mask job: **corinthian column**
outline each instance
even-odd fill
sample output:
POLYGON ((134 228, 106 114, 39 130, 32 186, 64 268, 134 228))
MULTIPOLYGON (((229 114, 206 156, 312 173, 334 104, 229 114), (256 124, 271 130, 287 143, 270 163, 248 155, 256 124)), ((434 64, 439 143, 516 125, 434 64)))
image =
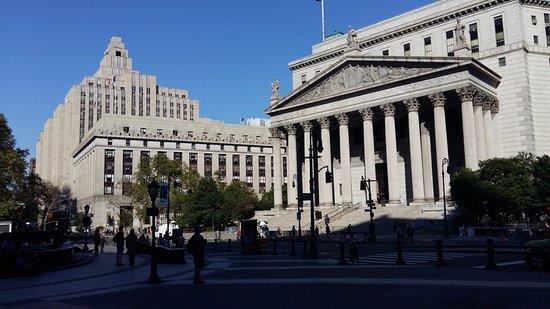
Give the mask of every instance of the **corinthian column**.
POLYGON ((420 125, 421 142, 422 154, 422 164, 424 179, 424 195, 427 201, 434 202, 433 181, 432 163, 431 148, 431 142, 430 133, 425 122, 420 125))
POLYGON ((478 165, 477 144, 475 126, 475 120, 473 108, 473 101, 476 91, 475 87, 471 86, 467 86, 456 90, 461 100, 462 121, 465 164, 467 168, 474 170, 478 170, 478 165))
POLYGON ((297 207, 297 185, 294 179, 294 175, 297 175, 297 159, 296 136, 296 127, 293 125, 288 125, 284 127, 287 131, 288 137, 288 173, 287 196, 288 199, 287 204, 290 207, 297 207), (294 186, 292 185, 294 182, 294 186))
POLYGON ((281 146, 281 142, 280 135, 277 128, 270 128, 273 150, 273 168, 274 170, 273 174, 274 196, 274 208, 277 210, 281 210, 283 205, 282 200, 282 179, 281 146))
POLYGON ((348 115, 344 113, 336 115, 339 125, 340 149, 341 178, 342 180, 342 203, 345 204, 353 202, 352 201, 351 169, 349 137, 348 127, 349 119, 348 115))
MULTIPOLYGON (((302 126, 304 133, 304 157, 309 156, 310 138, 311 137, 312 123, 311 121, 304 121, 299 124, 302 126)), ((302 170, 302 178, 303 192, 310 192, 310 163, 309 159, 305 159, 302 170)), ((310 205, 311 201, 307 200, 308 201, 304 201, 304 205, 310 205)))
MULTIPOLYGON (((364 108, 358 112, 362 115, 363 121, 364 150, 365 166, 365 171, 366 179, 376 180, 375 158, 374 143, 373 120, 373 112, 371 108, 364 108)), ((374 198, 375 201, 377 194, 377 182, 371 182, 371 191, 374 198)))
POLYGON ((483 108, 483 119, 485 139, 485 144, 486 158, 488 159, 494 157, 493 144, 493 132, 492 128, 491 105, 491 98, 488 97, 483 103, 482 110, 483 108))
POLYGON ((501 150, 501 138, 500 134, 499 115, 499 102, 497 98, 493 98, 491 101, 491 110, 493 141, 493 148, 494 156, 499 157, 502 155, 501 150))
POLYGON ((330 142, 330 120, 328 117, 324 117, 317 120, 319 122, 321 129, 321 137, 323 148, 323 150, 320 154, 319 165, 319 169, 327 165, 327 169, 323 169, 318 175, 319 183, 319 193, 320 205, 327 206, 332 204, 332 189, 333 191, 332 183, 326 183, 326 170, 331 171, 332 169, 331 145, 330 142))
POLYGON ((388 190, 389 192, 388 203, 393 204, 398 204, 400 203, 398 187, 397 157, 397 150, 395 126, 395 121, 394 117, 395 113, 395 107, 393 103, 389 103, 380 106, 380 107, 384 113, 385 119, 385 132, 386 154, 386 159, 388 179, 388 190))
POLYGON ((481 91, 477 91, 473 101, 474 109, 475 126, 476 134, 476 145, 478 160, 486 160, 485 135, 484 129, 483 108, 483 104, 485 101, 487 96, 481 91))
POLYGON ((413 203, 418 203, 425 202, 422 160, 422 154, 420 136, 420 128, 418 111, 419 109, 419 101, 414 97, 413 99, 408 99, 404 101, 408 111, 409 144, 410 150, 410 161, 412 178, 413 198, 413 203))
POLYGON ((435 93, 428 96, 434 107, 434 125, 435 131, 436 153, 436 160, 438 183, 438 193, 439 199, 442 199, 443 193, 443 180, 442 173, 445 172, 445 188, 449 188, 448 183, 450 178, 446 171, 442 170, 442 162, 444 158, 449 159, 448 152, 448 148, 445 108, 445 97, 443 93, 435 93))

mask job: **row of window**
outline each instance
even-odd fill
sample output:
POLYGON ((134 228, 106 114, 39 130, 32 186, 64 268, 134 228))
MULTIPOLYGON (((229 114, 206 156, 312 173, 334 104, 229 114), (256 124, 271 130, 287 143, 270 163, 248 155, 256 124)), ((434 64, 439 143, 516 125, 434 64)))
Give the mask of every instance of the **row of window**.
MULTIPOLYGON (((107 141, 107 145, 112 146, 113 144, 113 139, 108 137, 107 141)), ((131 142, 130 138, 125 140, 125 144, 128 148, 129 147, 131 146, 131 142)), ((147 139, 142 141, 142 146, 144 147, 148 147, 148 143, 147 139)), ((165 147, 165 142, 160 140, 159 145, 160 149, 165 147)), ((225 146, 227 146, 223 144, 220 144, 220 150, 222 151, 226 150, 225 146)), ((176 142, 176 148, 179 149, 181 148, 181 142, 176 142)), ((232 146, 234 151, 238 151, 238 145, 229 145, 232 146)), ((196 149, 196 143, 191 143, 191 149, 196 149)), ((252 146, 247 146, 247 152, 252 152, 252 146)), ((206 144, 206 150, 210 150, 211 148, 211 144, 206 144)), ((264 147, 260 145, 260 152, 263 153, 264 151, 264 147)))

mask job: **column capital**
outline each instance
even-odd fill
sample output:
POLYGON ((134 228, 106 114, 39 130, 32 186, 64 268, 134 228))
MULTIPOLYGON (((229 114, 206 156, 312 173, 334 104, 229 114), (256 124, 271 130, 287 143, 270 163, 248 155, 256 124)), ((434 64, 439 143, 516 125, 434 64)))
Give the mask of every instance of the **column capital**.
POLYGON ((269 129, 271 136, 271 138, 280 138, 280 132, 278 128, 276 127, 273 127, 269 128, 269 129))
POLYGON ((291 125, 287 125, 284 127, 287 131, 287 134, 290 135, 296 135, 296 128, 294 124, 289 124, 291 125))
POLYGON ((317 119, 317 121, 322 129, 328 129, 330 126, 330 118, 328 117, 324 117, 317 119))
POLYGON ((434 108, 437 107, 444 107, 445 105, 446 100, 445 95, 441 92, 436 92, 438 93, 433 93, 428 95, 428 97, 432 104, 434 108))
POLYGON ((341 113, 334 116, 337 118, 339 125, 348 125, 349 121, 349 115, 348 117, 347 113, 341 113))
POLYGON ((395 107, 394 103, 388 103, 379 106, 383 112, 385 117, 395 116, 395 107))
POLYGON ((300 122, 301 127, 303 128, 304 132, 311 132, 313 126, 312 122, 308 120, 309 121, 306 121, 300 122))
POLYGON ((368 108, 364 108, 358 111, 362 115, 363 121, 368 121, 366 120, 372 121, 373 119, 374 113, 372 109, 373 108, 367 107, 368 108))
POLYGON ((455 90, 456 92, 459 96, 462 102, 467 101, 472 101, 477 91, 476 87, 470 85, 462 88, 456 89, 455 90))
POLYGON ((493 97, 491 101, 491 113, 494 114, 499 113, 499 102, 498 98, 493 97))
POLYGON ((420 104, 417 98, 412 98, 408 99, 405 99, 403 102, 407 108, 407 109, 409 113, 414 112, 418 112, 420 104))
POLYGON ((477 90, 474 96, 473 101, 473 105, 476 106, 483 106, 486 101, 490 99, 490 98, 485 92, 481 90, 477 90))
POLYGON ((492 106, 492 99, 487 98, 483 103, 482 105, 482 109, 485 111, 491 110, 492 106))

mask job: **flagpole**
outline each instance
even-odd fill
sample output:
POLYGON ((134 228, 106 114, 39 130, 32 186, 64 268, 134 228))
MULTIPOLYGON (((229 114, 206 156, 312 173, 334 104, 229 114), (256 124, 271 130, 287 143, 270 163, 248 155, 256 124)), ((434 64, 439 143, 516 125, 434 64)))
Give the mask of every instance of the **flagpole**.
POLYGON ((322 42, 325 42, 325 22, 324 5, 324 0, 321 0, 321 9, 322 33, 322 42))

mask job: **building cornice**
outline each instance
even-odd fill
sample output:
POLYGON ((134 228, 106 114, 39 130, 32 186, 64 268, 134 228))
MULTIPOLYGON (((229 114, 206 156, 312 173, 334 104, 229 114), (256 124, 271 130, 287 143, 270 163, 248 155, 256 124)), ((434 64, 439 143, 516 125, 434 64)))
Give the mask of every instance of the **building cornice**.
MULTIPOLYGON (((491 8, 500 5, 517 1, 523 5, 550 7, 550 0, 491 0, 480 3, 449 12, 436 17, 422 20, 417 23, 407 26, 395 31, 386 32, 379 35, 367 38, 359 41, 359 46, 361 49, 373 46, 416 32, 444 23, 451 21, 464 16, 491 8)), ((289 69, 292 71, 318 63, 323 62, 326 60, 339 57, 344 54, 345 45, 344 43, 340 46, 318 55, 314 55, 294 61, 289 63, 289 69)))

